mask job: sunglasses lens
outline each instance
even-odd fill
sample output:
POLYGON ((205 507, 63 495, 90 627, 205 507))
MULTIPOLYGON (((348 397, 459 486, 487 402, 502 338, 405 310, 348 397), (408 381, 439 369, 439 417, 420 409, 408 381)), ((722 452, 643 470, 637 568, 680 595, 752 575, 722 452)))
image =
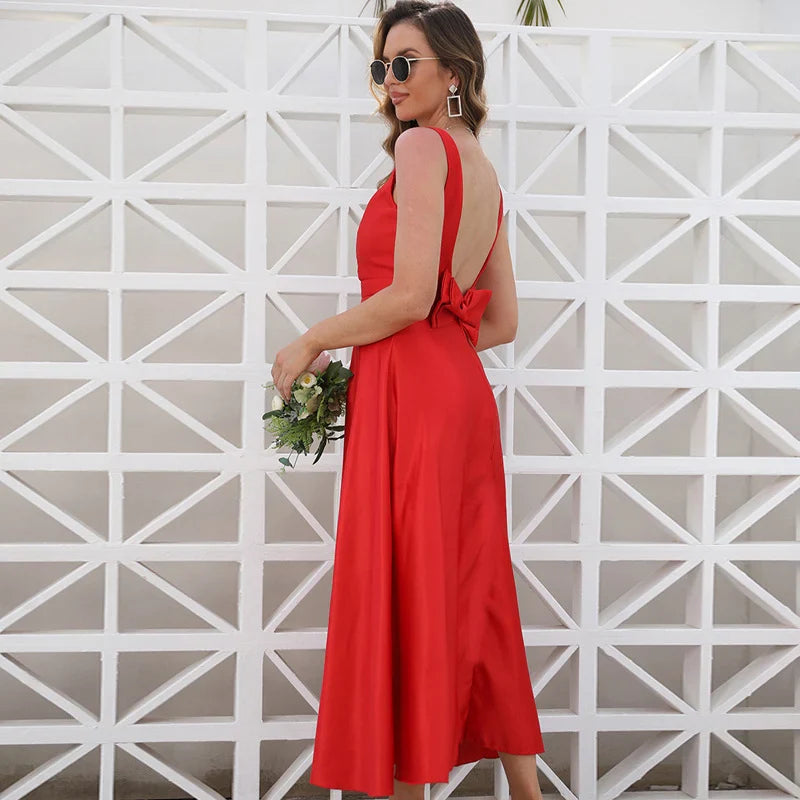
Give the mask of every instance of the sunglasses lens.
POLYGON ((410 62, 403 56, 397 56, 391 63, 392 72, 396 80, 400 82, 404 82, 408 78, 410 70, 410 62))
POLYGON ((379 60, 375 60, 371 62, 370 68, 373 80, 378 84, 383 84, 386 74, 386 68, 385 64, 379 60))

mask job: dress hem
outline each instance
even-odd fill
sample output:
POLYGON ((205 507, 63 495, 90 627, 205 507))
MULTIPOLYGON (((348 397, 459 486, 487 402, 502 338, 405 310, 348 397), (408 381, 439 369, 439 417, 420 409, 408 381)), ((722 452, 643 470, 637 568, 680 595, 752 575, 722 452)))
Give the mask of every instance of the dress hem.
MULTIPOLYGON (((456 759, 443 777, 422 779, 407 778, 401 778, 396 775, 392 777, 403 782, 419 784, 448 783, 450 772, 457 766, 473 763, 483 759, 494 759, 499 758, 499 752, 507 753, 513 755, 536 755, 545 752, 545 748, 531 752, 518 753, 503 747, 496 747, 474 739, 464 739, 462 742, 490 751, 495 754, 482 755, 475 759, 456 759)), ((309 780, 310 784, 317 787, 345 791, 353 791, 363 793, 370 797, 388 797, 394 792, 394 786, 388 793, 369 789, 362 786, 323 784, 309 780)))

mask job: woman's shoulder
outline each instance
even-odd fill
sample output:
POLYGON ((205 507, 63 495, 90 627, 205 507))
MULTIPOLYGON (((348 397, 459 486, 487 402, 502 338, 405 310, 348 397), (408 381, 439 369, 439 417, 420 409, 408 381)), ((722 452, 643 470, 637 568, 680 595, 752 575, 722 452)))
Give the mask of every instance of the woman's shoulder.
POLYGON ((395 179, 402 183, 407 180, 411 182, 419 181, 424 183, 426 178, 440 174, 443 182, 447 173, 448 165, 448 155, 443 142, 436 130, 421 127, 405 129, 397 139, 394 146, 394 165, 395 179))
POLYGON ((395 141, 394 147, 395 165, 400 157, 408 160, 421 158, 435 161, 443 152, 443 141, 438 129, 425 126, 419 126, 404 129, 395 141))

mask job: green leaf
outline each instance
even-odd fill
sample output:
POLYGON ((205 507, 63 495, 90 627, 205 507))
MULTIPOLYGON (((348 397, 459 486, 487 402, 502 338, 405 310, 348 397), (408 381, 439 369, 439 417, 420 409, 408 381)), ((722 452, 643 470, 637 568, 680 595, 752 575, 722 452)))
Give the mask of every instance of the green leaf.
POLYGON ((316 464, 320 458, 327 442, 327 437, 323 434, 320 444, 317 451, 316 456, 312 464, 316 464))
MULTIPOLYGON (((548 9, 545 0, 521 0, 516 12, 517 16, 521 14, 521 24, 531 26, 551 26, 548 9)), ((564 8, 561 0, 557 0, 560 8, 564 13, 564 8)))

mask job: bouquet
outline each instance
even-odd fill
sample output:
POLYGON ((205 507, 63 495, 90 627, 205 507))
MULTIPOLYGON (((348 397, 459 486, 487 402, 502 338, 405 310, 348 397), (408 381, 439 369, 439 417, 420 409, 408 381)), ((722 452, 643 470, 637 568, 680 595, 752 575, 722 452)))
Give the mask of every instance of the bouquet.
MULTIPOLYGON (((288 444, 298 454, 308 454, 314 434, 321 439, 313 462, 315 465, 321 456, 327 442, 341 438, 344 434, 344 425, 333 425, 345 410, 348 381, 353 377, 353 372, 343 366, 341 361, 332 361, 328 352, 323 352, 309 366, 308 370, 300 375, 293 383, 290 400, 286 403, 279 393, 272 398, 272 409, 261 417, 267 421, 265 428, 276 436, 270 448, 275 449, 288 444), (331 434, 341 432, 338 436, 331 434)), ((285 465, 281 472, 285 471, 286 466, 295 467, 286 456, 278 460, 285 465)), ((262 385, 266 388, 274 388, 274 383, 262 385)))

